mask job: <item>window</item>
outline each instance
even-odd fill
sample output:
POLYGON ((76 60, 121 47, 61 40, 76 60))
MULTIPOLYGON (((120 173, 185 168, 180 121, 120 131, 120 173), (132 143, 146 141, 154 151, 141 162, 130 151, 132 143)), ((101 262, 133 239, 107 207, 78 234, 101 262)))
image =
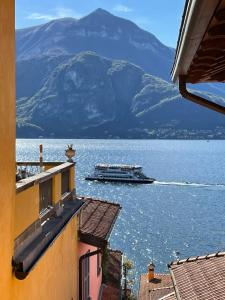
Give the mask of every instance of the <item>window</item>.
MULTIPOLYGON (((90 258, 88 257, 84 259, 82 264, 82 268, 83 280, 82 278, 83 287, 82 292, 83 290, 82 300, 88 300, 89 298, 90 282, 90 258)), ((88 253, 91 251, 86 252, 88 253)))

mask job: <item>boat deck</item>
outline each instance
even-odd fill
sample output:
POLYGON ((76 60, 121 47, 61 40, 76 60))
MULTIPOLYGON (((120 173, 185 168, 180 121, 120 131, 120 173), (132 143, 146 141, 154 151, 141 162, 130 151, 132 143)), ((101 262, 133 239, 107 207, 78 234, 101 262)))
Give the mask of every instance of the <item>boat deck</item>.
POLYGON ((89 176, 84 179, 86 180, 93 181, 110 182, 126 183, 141 184, 150 184, 154 182, 156 180, 152 178, 139 179, 125 178, 111 178, 101 177, 89 176))

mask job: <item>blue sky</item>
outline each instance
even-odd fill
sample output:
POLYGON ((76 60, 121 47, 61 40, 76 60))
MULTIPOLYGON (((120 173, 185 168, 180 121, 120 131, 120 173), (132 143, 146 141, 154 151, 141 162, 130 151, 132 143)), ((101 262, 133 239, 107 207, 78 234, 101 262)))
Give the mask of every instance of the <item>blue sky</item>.
POLYGON ((185 0, 120 0, 71 0, 16 0, 16 28, 22 28, 42 24, 54 19, 62 17, 71 17, 80 18, 88 14, 92 11, 98 8, 103 8, 116 15, 124 18, 129 19, 137 24, 142 28, 149 31, 155 35, 165 44, 175 48, 185 0))

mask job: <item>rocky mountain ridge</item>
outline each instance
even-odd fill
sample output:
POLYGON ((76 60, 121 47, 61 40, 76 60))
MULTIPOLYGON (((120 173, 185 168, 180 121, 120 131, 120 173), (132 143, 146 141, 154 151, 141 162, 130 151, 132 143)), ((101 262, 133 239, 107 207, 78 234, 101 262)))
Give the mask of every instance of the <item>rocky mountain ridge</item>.
POLYGON ((17 30, 16 34, 17 52, 17 60, 25 60, 45 55, 50 56, 73 55, 83 51, 92 51, 100 55, 113 59, 122 59, 138 65, 147 72, 165 79, 169 79, 169 75, 175 50, 164 45, 152 34, 140 28, 131 21, 115 16, 108 12, 102 9, 98 9, 90 14, 78 20, 71 18, 58 19, 39 26, 17 30))
MULTIPOLYGON (((98 9, 89 15, 78 20, 71 18, 58 19, 39 26, 18 30, 16 34, 17 52, 17 137, 32 137, 109 138, 220 138, 225 137, 224 121, 222 116, 182 99, 175 85, 169 82, 169 74, 173 59, 174 49, 165 46, 152 34, 143 30, 130 21, 117 17, 102 9, 98 9)), ((224 99, 205 93, 206 97, 224 104, 224 99)))
MULTIPOLYGON (((176 86, 166 81, 147 73, 136 65, 120 60, 111 60, 98 55, 92 52, 83 52, 73 56, 63 56, 59 59, 46 56, 41 58, 33 59, 20 62, 17 73, 17 82, 20 87, 29 81, 35 81, 35 77, 43 79, 34 89, 22 89, 18 90, 17 111, 18 125, 17 129, 18 137, 36 137, 41 136, 48 137, 75 138, 144 138, 167 137, 172 138, 189 136, 188 131, 199 130, 206 136, 212 134, 212 129, 219 134, 218 139, 223 133, 224 117, 212 112, 182 99, 176 86), (37 73, 31 71, 35 64, 37 73)), ((224 98, 217 98, 219 102, 224 103, 224 98)))

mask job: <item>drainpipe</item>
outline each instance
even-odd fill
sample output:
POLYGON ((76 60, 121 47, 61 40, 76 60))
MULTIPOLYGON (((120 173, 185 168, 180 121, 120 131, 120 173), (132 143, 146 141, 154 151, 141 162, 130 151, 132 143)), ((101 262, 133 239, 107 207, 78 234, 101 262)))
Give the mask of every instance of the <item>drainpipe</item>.
POLYGON ((82 261, 87 258, 98 254, 101 253, 102 253, 102 249, 98 249, 98 250, 91 252, 87 253, 83 255, 79 258, 79 300, 82 300, 82 276, 83 278, 82 269, 82 261))
POLYGON ((184 75, 180 75, 179 78, 179 90, 182 96, 187 99, 202 106, 206 107, 212 110, 216 111, 220 113, 225 114, 225 107, 210 101, 204 98, 189 92, 187 89, 186 84, 186 76, 184 75))

